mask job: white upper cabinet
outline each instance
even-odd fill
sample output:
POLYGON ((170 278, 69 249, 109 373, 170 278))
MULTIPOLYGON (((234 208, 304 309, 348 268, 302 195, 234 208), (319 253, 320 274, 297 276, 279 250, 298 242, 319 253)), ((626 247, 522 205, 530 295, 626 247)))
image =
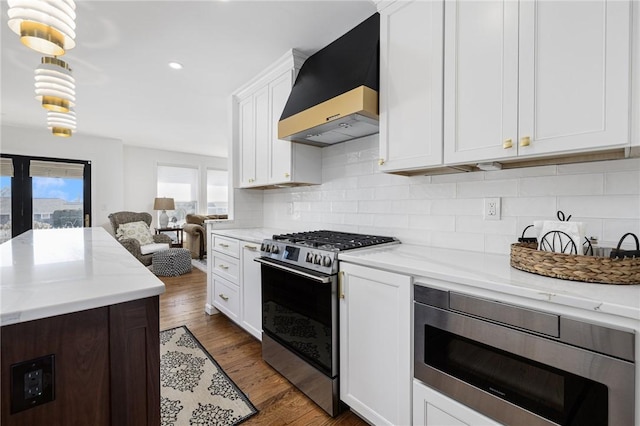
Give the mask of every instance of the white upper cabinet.
POLYGON ((277 125, 289 95, 297 73, 304 59, 293 50, 233 95, 233 109, 235 116, 233 130, 234 151, 239 156, 235 162, 238 166, 238 181, 235 185, 243 188, 268 187, 273 185, 302 184, 321 184, 321 148, 297 144, 277 138, 277 125))
POLYGON ((576 153, 629 146, 629 94, 630 2, 617 0, 585 1, 508 1, 447 1, 445 5, 444 103, 444 163, 449 164, 467 164, 484 161, 576 153))
POLYGON ((379 2, 381 23, 380 38, 380 170, 388 172, 422 169, 434 166, 441 166, 443 161, 442 131, 443 61, 443 1, 413 1, 379 2))

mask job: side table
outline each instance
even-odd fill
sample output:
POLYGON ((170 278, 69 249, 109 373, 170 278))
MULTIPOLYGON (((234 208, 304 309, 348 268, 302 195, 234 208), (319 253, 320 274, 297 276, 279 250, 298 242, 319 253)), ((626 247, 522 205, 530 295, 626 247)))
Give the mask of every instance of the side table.
POLYGON ((165 228, 155 228, 155 233, 157 234, 171 232, 175 232, 176 234, 176 240, 171 242, 171 247, 174 248, 182 248, 183 246, 183 229, 182 227, 178 227, 170 228, 172 227, 169 227, 165 228))

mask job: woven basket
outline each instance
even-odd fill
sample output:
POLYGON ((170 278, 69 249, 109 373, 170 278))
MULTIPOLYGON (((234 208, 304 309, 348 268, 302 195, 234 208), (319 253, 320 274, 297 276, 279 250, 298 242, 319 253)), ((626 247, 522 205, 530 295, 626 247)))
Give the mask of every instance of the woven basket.
POLYGON ((604 257, 582 256, 537 250, 537 243, 515 243, 511 245, 510 262, 512 267, 528 272, 550 277, 576 281, 621 285, 640 284, 640 258, 633 258, 615 259, 604 257))

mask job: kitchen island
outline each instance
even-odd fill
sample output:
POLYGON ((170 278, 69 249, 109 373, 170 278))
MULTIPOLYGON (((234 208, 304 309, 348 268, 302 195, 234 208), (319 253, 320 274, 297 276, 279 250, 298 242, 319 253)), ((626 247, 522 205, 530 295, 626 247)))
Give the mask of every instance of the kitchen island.
POLYGON ((159 295, 164 292, 164 284, 102 228, 79 228, 29 231, 0 246, 1 278, 0 291, 1 361, 2 425, 36 424, 149 425, 160 424, 159 357, 159 295))

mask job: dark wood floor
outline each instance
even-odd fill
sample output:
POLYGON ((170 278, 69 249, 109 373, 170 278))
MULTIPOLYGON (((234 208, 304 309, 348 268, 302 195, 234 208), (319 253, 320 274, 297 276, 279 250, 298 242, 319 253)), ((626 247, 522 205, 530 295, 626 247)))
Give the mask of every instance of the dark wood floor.
POLYGON ((166 291, 160 298, 160 331, 185 324, 232 379, 249 397, 252 402, 260 412, 242 425, 363 425, 367 424, 349 410, 334 419, 329 416, 262 360, 260 342, 247 333, 221 313, 210 316, 204 312, 206 296, 206 274, 194 268, 193 272, 177 277, 159 277, 166 284, 166 291))

